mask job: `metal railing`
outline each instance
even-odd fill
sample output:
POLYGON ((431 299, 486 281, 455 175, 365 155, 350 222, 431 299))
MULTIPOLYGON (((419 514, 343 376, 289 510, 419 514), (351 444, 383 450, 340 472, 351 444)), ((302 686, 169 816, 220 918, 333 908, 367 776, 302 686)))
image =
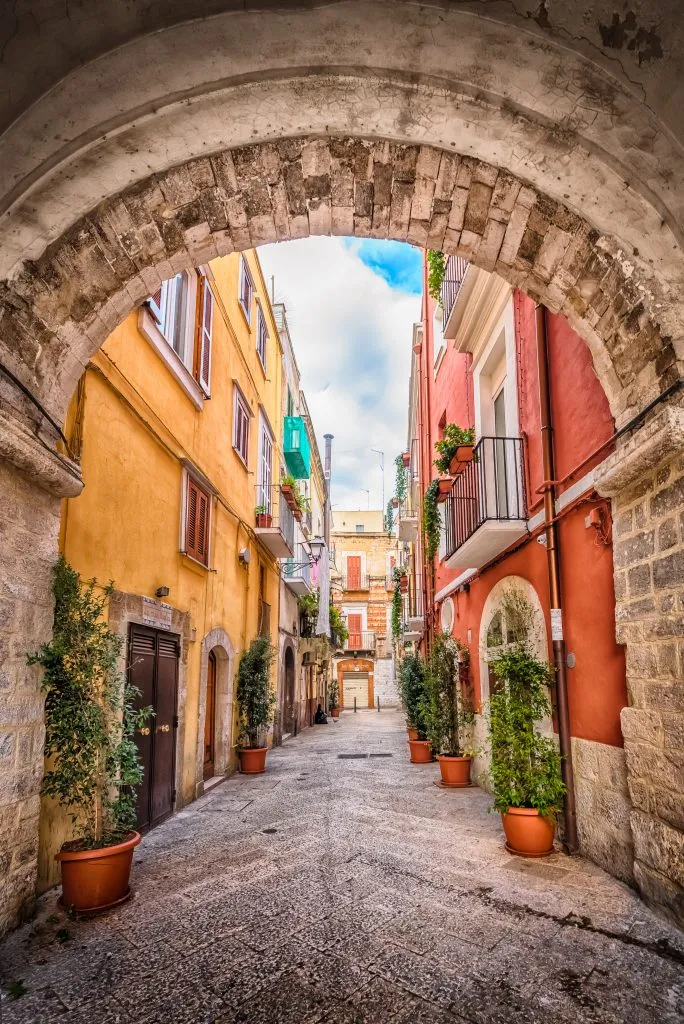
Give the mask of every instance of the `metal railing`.
POLYGON ((348 636, 343 646, 343 650, 348 651, 375 651, 376 647, 376 633, 373 631, 350 631, 348 636))
POLYGON ((300 637, 304 639, 310 639, 317 636, 316 627, 317 629, 318 613, 302 613, 300 616, 300 637))
POLYGON ((294 515, 282 493, 279 485, 266 486, 259 483, 256 487, 256 508, 263 510, 262 514, 266 516, 266 521, 262 523, 262 527, 277 527, 283 536, 289 548, 293 551, 295 544, 294 540, 295 534, 295 520, 294 515))
POLYGON ((482 437, 474 448, 473 458, 455 479, 444 506, 445 546, 445 557, 449 558, 487 520, 522 520, 527 516, 524 482, 523 447, 521 438, 491 437, 482 437))
POLYGON ((445 272, 441 288, 440 299, 443 311, 443 323, 445 327, 452 311, 469 265, 466 260, 458 256, 449 256, 446 263, 445 272))
POLYGON ((343 590, 352 592, 369 590, 369 577, 367 573, 359 573, 350 575, 343 573, 339 581, 343 590))
POLYGON ((284 559, 282 563, 282 575, 286 581, 296 579, 304 582, 311 588, 311 565, 309 551, 308 547, 300 542, 295 545, 294 556, 295 557, 284 559))
POLYGON ((404 609, 406 618, 422 618, 424 615, 424 598, 423 579, 422 574, 410 574, 408 594, 404 598, 404 609))

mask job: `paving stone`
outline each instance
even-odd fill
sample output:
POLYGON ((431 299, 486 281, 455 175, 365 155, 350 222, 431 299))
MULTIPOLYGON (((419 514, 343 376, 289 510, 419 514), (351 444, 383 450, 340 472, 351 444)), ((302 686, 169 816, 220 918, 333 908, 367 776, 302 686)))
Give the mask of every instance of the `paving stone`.
POLYGON ((342 715, 325 736, 307 732, 269 754, 269 781, 232 778, 144 838, 134 865, 134 898, 113 912, 90 920, 70 921, 56 905, 56 891, 41 897, 37 919, 8 937, 0 946, 3 983, 24 979, 27 995, 2 1004, 2 1024, 158 1024, 261 1022, 272 1024, 505 1024, 680 1024, 684 936, 653 915, 635 893, 584 859, 557 854, 537 864, 514 859, 504 849, 499 819, 486 813, 491 797, 476 788, 455 795, 434 788, 435 765, 416 772, 408 763, 403 723, 396 712, 342 715), (358 762, 338 760, 338 752, 387 748, 395 757, 358 762), (66 927, 70 938, 62 944, 56 936, 66 927))

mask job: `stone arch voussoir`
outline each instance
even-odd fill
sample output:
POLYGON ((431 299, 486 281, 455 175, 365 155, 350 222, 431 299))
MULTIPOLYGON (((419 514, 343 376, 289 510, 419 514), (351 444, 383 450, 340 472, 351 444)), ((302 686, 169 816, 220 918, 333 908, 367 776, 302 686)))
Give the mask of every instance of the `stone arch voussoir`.
POLYGON ((553 310, 562 312, 590 345, 596 370, 619 422, 672 383, 680 373, 672 339, 662 334, 657 317, 663 301, 654 282, 640 279, 619 246, 567 208, 501 168, 425 145, 333 137, 302 137, 228 150, 177 166, 102 203, 0 290, 3 356, 11 370, 34 389, 55 418, 61 418, 85 362, 128 313, 176 271, 234 251, 315 234, 348 235, 394 239, 458 254, 484 270, 494 271, 553 310))

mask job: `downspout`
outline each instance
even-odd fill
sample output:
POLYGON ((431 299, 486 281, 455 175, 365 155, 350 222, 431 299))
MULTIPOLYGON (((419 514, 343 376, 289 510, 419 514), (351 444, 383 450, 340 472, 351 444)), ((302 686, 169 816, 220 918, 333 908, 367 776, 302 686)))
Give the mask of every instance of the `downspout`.
POLYGON ((566 853, 576 852, 578 846, 576 813, 566 669, 566 650, 563 636, 562 603, 560 580, 560 557, 558 528, 555 515, 555 475, 553 441, 553 426, 549 369, 546 308, 540 304, 535 308, 535 317, 540 404, 541 438, 544 481, 543 485, 548 575, 552 630, 552 643, 555 674, 556 709, 558 722, 562 777, 566 788, 564 803, 565 833, 563 843, 566 853))

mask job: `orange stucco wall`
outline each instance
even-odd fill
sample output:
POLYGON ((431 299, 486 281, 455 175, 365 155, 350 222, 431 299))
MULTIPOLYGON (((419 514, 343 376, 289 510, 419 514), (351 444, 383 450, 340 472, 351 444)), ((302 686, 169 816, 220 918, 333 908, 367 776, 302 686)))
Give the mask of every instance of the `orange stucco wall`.
MULTIPOLYGON (((567 652, 575 654, 575 667, 567 671, 572 736, 621 746, 620 710, 627 702, 624 651, 615 641, 615 599, 613 583, 612 547, 601 544, 595 528, 584 523, 591 508, 601 504, 606 515, 608 508, 598 499, 567 512, 559 521, 564 624, 567 652)), ((611 437, 614 428, 605 394, 596 376, 588 348, 563 317, 549 314, 547 323, 557 480, 576 472, 558 491, 568 488, 598 463, 610 449, 588 459, 596 448, 611 437)), ((499 579, 518 574, 533 584, 543 606, 550 644, 549 602, 546 549, 532 539, 472 580, 469 592, 453 593, 455 619, 453 633, 470 647, 473 685, 478 701, 481 693, 479 646, 480 619, 487 596, 499 579)), ((542 506, 538 490, 542 481, 539 397, 533 300, 516 291, 513 296, 517 354, 519 428, 526 442, 528 503, 532 514, 542 506)), ((433 301, 427 298, 424 302, 424 393, 428 396, 431 445, 439 436, 439 423, 445 411, 447 421, 470 427, 473 421, 472 379, 468 372, 470 357, 448 347, 436 377, 434 373, 433 301)), ((436 592, 448 585, 462 570, 448 570, 440 563, 436 568, 436 592)), ((436 475, 426 443, 422 466, 431 465, 424 486, 436 475)))

